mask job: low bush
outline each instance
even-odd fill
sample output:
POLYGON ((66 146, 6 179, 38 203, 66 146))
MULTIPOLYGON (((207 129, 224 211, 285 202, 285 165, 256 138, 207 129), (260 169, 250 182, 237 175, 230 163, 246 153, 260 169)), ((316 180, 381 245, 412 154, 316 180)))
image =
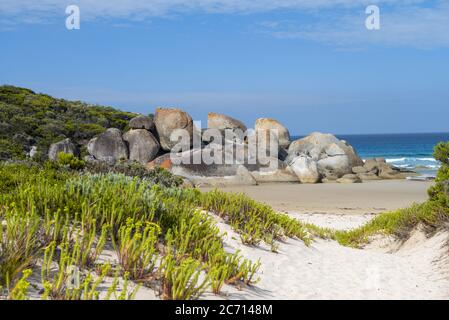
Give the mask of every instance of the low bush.
POLYGON ((8 290, 12 287, 14 287, 19 275, 26 269, 33 266, 37 257, 39 251, 43 245, 41 241, 40 230, 40 221, 39 217, 35 211, 25 212, 14 207, 13 203, 11 208, 6 207, 0 208, 0 286, 8 290))
POLYGON ((86 162, 78 158, 72 154, 68 154, 63 152, 60 152, 57 157, 57 161, 58 165, 65 167, 67 167, 73 170, 81 170, 85 168, 86 162))
POLYGON ((205 291, 210 283, 208 277, 203 274, 200 266, 200 262, 191 258, 183 259, 179 261, 173 255, 169 254, 164 257, 161 263, 160 271, 161 283, 161 295, 164 300, 197 300, 205 291), (202 275, 204 279, 200 279, 202 275))
POLYGON ((114 241, 114 234, 112 237, 115 249, 117 253, 122 270, 133 280, 143 280, 154 273, 158 257, 157 245, 159 240, 158 237, 160 233, 160 227, 154 223, 146 222, 145 225, 140 221, 134 222, 132 218, 128 218, 126 224, 121 227, 118 232, 117 239, 114 241))

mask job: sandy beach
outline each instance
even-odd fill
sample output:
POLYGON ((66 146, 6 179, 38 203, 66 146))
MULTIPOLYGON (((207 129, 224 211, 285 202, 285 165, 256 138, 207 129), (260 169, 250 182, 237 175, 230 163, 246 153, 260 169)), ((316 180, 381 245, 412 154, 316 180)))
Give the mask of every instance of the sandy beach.
MULTIPOLYGON (((380 181, 370 181, 359 184, 277 184, 261 184, 257 186, 246 186, 224 187, 220 189, 227 192, 241 192, 258 201, 263 202, 282 212, 307 213, 359 214, 374 214, 406 207, 415 202, 419 203, 427 200, 427 189, 431 186, 432 182, 400 180, 382 180, 380 181)), ((203 192, 212 188, 201 188, 203 192)))
MULTIPOLYGON (((231 299, 449 299, 449 266, 447 256, 447 242, 449 235, 446 231, 429 238, 419 229, 414 231, 409 239, 404 243, 385 237, 380 237, 362 249, 344 247, 332 240, 316 240, 309 248, 300 241, 289 239, 284 243, 280 243, 279 253, 271 253, 268 247, 250 247, 242 245, 237 234, 227 225, 217 219, 217 224, 226 234, 226 246, 229 251, 240 250, 245 257, 255 261, 259 259, 263 262, 260 272, 261 280, 255 287, 244 288, 240 291, 232 287, 226 286, 224 295, 218 298, 231 299)), ((431 184, 427 182, 399 181, 382 181, 354 185, 326 184, 309 185, 277 184, 246 187, 223 188, 227 191, 243 192, 255 199, 271 205, 278 210, 287 212, 291 216, 305 222, 310 222, 320 226, 343 230, 352 229, 362 225, 383 211, 405 207, 415 202, 424 202, 427 197, 426 190, 431 184)), ((206 299, 217 298, 212 295, 204 295, 206 299)))

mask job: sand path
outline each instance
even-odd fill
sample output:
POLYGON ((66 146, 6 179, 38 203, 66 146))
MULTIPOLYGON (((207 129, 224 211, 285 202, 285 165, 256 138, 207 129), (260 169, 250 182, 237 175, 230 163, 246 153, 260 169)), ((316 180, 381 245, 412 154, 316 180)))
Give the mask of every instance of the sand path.
MULTIPOLYGON (((244 256, 255 261, 260 258, 262 263, 260 272, 261 280, 254 288, 245 288, 240 291, 228 286, 224 288, 225 299, 449 299, 449 279, 447 275, 448 265, 445 259, 448 250, 445 245, 449 238, 448 233, 440 233, 429 239, 421 231, 416 231, 406 243, 400 244, 387 239, 377 241, 363 250, 344 247, 333 241, 318 240, 310 247, 306 247, 301 241, 291 240, 281 244, 277 254, 271 252, 266 248, 253 248, 242 245, 237 234, 226 224, 218 222, 219 227, 227 232, 226 244, 229 251, 240 250, 244 256)), ((327 226, 353 227, 373 217, 362 215, 357 217, 337 215, 318 215, 313 218, 315 223, 327 226)), ((310 221, 310 216, 297 214, 297 219, 310 221)), ((207 299, 213 298, 210 294, 207 299)))

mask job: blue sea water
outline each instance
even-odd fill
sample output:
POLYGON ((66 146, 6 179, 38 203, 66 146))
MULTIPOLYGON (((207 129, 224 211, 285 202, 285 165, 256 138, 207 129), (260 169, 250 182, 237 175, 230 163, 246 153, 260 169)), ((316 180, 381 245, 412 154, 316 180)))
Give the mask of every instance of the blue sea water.
POLYGON ((449 133, 414 133, 412 134, 375 134, 353 135, 337 135, 338 138, 345 140, 355 148, 358 153, 363 159, 374 158, 385 158, 388 163, 395 166, 416 171, 424 175, 429 175, 434 176, 439 168, 439 164, 432 156, 434 146, 440 142, 445 141, 449 141, 449 133))

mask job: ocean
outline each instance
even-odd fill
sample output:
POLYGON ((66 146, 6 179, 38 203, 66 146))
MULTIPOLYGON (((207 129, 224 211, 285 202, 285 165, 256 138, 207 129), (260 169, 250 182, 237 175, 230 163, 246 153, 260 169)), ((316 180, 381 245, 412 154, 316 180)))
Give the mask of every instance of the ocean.
POLYGON ((438 143, 444 141, 449 141, 449 133, 414 133, 412 134, 374 134, 352 135, 337 135, 338 138, 345 140, 355 148, 358 153, 363 159, 374 158, 385 158, 388 163, 395 166, 416 171, 424 175, 435 176, 440 164, 432 156, 434 146, 438 143))

